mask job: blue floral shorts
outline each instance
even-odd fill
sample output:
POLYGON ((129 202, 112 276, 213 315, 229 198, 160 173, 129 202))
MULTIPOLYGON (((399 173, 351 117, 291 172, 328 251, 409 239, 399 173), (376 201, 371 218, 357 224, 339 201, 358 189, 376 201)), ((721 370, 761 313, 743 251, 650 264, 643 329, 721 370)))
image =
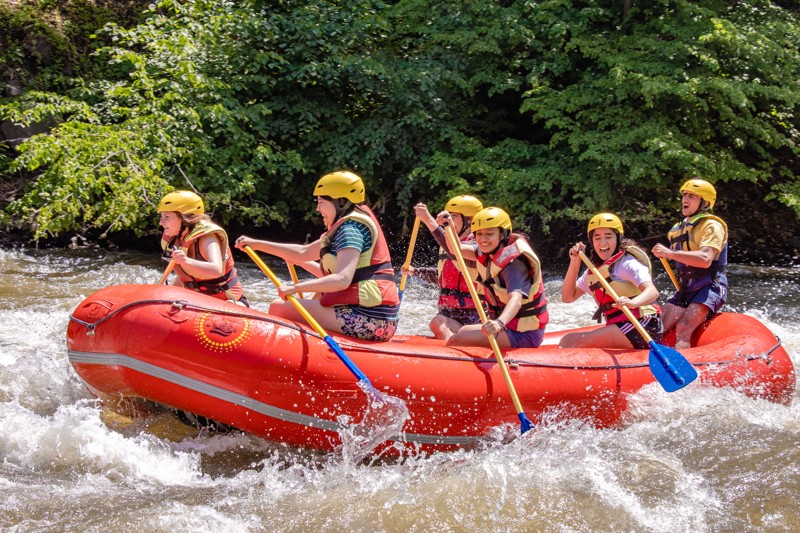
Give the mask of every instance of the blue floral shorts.
POLYGON ((361 340, 384 341, 390 340, 395 333, 397 328, 398 320, 379 319, 366 316, 357 312, 346 305, 336 305, 334 310, 337 321, 345 335, 361 340))

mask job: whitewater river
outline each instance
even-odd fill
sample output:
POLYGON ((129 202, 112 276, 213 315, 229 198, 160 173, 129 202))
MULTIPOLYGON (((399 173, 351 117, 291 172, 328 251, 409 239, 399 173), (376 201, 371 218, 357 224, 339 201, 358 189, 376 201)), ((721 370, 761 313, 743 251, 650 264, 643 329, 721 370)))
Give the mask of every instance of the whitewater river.
MULTIPOLYGON (((351 465, 342 455, 301 452, 247 435, 198 433, 166 415, 140 420, 114 419, 93 399, 69 366, 64 339, 69 314, 86 295, 111 284, 157 282, 162 270, 156 254, 86 250, 38 251, 0 248, 0 527, 5 531, 454 531, 800 531, 800 400, 789 407, 751 399, 732 390, 691 386, 670 395, 654 384, 636 395, 621 427, 600 430, 580 423, 545 423, 515 442, 489 444, 480 450, 351 465)), ((800 363, 800 269, 732 267, 730 309, 759 317, 782 339, 796 366, 800 363)), ((424 334, 435 307, 435 288, 414 280, 407 285, 399 334, 424 334)), ((587 324, 594 307, 588 297, 568 306, 560 303, 560 272, 553 272, 547 283, 553 330, 587 324)), ((263 310, 277 292, 244 256, 239 257, 240 273, 253 306, 263 310)), ((664 275, 657 280, 664 289, 669 283, 664 275)))

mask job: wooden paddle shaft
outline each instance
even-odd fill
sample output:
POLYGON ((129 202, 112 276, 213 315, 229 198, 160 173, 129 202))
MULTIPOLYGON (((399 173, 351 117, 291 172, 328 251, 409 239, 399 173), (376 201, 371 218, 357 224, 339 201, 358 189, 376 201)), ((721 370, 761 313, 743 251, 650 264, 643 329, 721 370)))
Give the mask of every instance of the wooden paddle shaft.
MULTIPOLYGON (((604 288, 607 293, 613 298, 615 302, 619 300, 619 297, 604 277, 598 272, 597 268, 593 265, 589 259, 582 251, 577 251, 580 257, 604 288)), ((633 314, 628 307, 623 305, 620 308, 629 320, 639 332, 648 344, 653 341, 651 337, 633 314)))

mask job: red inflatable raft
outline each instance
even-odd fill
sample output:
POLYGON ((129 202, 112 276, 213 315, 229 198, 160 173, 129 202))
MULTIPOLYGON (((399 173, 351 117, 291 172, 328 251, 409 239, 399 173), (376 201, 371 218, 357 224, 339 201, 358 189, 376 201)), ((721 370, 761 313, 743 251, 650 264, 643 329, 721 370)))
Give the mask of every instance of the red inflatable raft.
MULTIPOLYGON (((93 393, 104 399, 144 399, 206 417, 268 439, 328 451, 340 444, 341 415, 358 423, 364 413, 368 399, 346 367, 311 328, 180 288, 154 285, 120 285, 102 289, 82 302, 71 317, 67 333, 69 360, 93 393)), ((489 348, 449 348, 431 337, 400 336, 387 343, 363 342, 337 336, 340 346, 380 392, 402 399, 410 412, 402 433, 393 440, 424 450, 450 450, 475 444, 498 425, 520 426, 501 373, 489 348)), ((545 412, 558 417, 578 417, 603 427, 615 423, 625 409, 628 395, 655 381, 648 367, 648 350, 559 349, 556 344, 565 331, 548 334, 541 349, 509 349, 504 354, 523 409, 533 423, 538 423, 545 412)), ((793 364, 779 341, 757 318, 723 312, 697 333, 693 348, 681 351, 701 374, 684 392, 705 384, 734 387, 746 395, 789 404, 796 384, 793 364)))

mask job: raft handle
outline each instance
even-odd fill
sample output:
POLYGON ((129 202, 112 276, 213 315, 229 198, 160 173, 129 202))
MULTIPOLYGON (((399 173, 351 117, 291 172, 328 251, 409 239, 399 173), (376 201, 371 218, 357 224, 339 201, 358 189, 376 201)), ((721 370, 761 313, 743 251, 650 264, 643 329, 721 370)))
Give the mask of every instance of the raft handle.
POLYGON ((172 307, 171 312, 176 312, 181 310, 189 304, 186 300, 177 300, 172 302, 172 307))

